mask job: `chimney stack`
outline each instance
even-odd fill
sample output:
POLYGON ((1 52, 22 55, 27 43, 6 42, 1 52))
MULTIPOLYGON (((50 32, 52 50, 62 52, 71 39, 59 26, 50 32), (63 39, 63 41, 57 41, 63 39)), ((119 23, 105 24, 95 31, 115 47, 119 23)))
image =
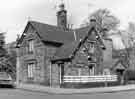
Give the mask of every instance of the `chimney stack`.
POLYGON ((57 13, 57 26, 64 30, 68 29, 67 28, 67 10, 66 12, 64 3, 62 3, 59 5, 59 9, 60 9, 57 13))

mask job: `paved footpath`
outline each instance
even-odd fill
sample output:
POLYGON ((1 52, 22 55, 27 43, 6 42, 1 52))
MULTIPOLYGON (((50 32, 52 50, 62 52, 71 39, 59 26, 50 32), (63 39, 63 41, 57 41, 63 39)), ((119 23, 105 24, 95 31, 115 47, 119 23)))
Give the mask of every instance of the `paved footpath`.
POLYGON ((44 93, 40 92, 32 91, 24 90, 16 89, 0 88, 0 99, 135 99, 135 91, 122 91, 114 93, 103 93, 89 94, 85 93, 87 94, 50 94, 43 92, 44 93))
POLYGON ((77 94, 88 93, 92 94, 93 93, 108 93, 113 92, 126 91, 130 91, 134 90, 135 92, 135 84, 129 85, 117 86, 113 87, 115 86, 111 87, 104 87, 94 88, 80 89, 71 89, 57 88, 47 87, 38 85, 28 84, 19 84, 17 87, 17 88, 31 91, 35 91, 48 93, 59 94, 77 94))

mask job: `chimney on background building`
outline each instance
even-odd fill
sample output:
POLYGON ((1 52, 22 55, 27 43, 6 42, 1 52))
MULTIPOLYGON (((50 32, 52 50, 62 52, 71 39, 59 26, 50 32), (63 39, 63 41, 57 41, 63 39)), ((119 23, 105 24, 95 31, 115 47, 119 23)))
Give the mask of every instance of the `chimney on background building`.
POLYGON ((57 13, 57 26, 64 30, 68 29, 67 28, 67 10, 66 12, 64 3, 61 3, 59 6, 59 11, 57 13))

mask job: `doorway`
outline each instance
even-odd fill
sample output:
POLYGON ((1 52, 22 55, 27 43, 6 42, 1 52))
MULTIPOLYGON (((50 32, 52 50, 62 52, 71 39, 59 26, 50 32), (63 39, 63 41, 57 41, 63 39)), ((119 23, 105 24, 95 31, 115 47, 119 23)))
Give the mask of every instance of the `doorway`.
POLYGON ((125 84, 124 83, 124 75, 125 69, 116 69, 116 73, 118 76, 118 80, 121 85, 125 84))

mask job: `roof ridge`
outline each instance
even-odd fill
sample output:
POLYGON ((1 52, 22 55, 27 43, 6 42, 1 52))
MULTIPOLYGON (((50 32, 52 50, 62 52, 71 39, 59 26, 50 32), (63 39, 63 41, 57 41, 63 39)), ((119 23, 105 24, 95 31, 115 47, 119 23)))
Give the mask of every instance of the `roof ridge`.
POLYGON ((66 31, 62 29, 56 25, 49 24, 37 21, 32 21, 34 20, 27 22, 30 23, 34 25, 34 24, 38 24, 51 27, 57 29, 58 31, 65 32, 70 32, 75 30, 68 29, 70 30, 66 30, 66 31))
POLYGON ((55 27, 58 27, 55 25, 49 24, 38 21, 34 21, 33 20, 29 21, 29 23, 33 23, 40 24, 47 25, 55 27))

